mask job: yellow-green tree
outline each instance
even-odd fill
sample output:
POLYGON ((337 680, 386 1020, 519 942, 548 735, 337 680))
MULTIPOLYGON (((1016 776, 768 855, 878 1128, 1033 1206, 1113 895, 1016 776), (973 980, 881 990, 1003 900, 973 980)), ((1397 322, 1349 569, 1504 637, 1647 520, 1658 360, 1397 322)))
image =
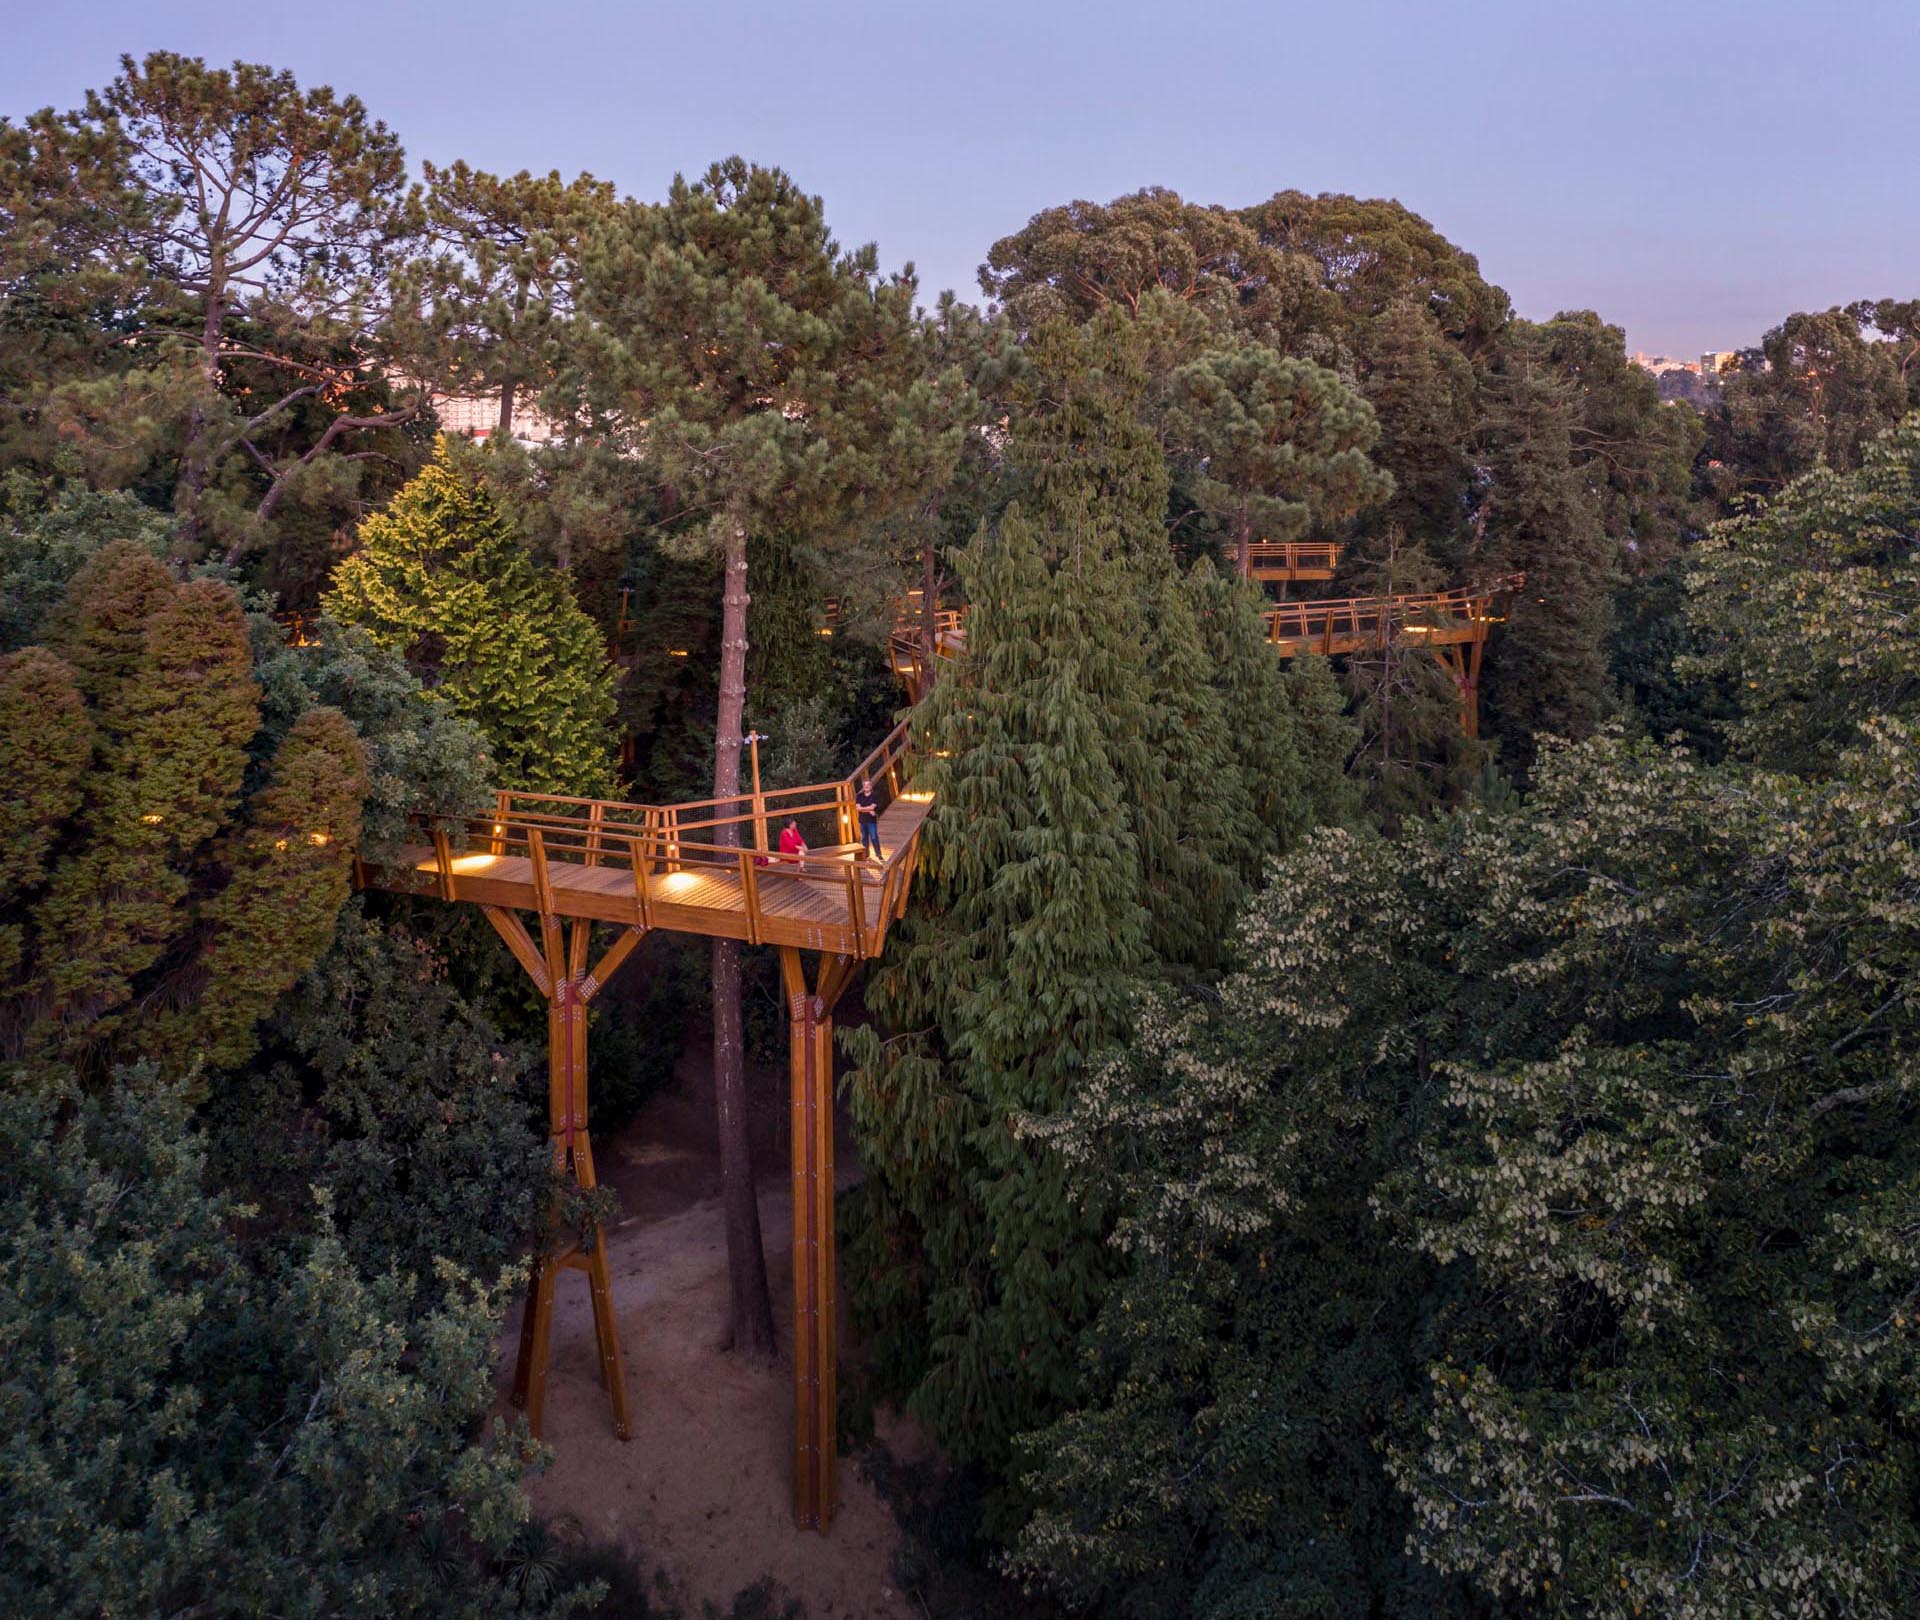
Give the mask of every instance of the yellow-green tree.
POLYGON ((418 675, 485 735, 502 786, 595 797, 614 792, 614 675, 597 629, 575 601, 565 576, 539 568, 521 544, 514 525, 474 464, 456 462, 443 439, 432 462, 402 489, 389 508, 361 524, 361 549, 339 565, 324 606, 337 620, 364 627, 378 644, 401 653, 418 675))

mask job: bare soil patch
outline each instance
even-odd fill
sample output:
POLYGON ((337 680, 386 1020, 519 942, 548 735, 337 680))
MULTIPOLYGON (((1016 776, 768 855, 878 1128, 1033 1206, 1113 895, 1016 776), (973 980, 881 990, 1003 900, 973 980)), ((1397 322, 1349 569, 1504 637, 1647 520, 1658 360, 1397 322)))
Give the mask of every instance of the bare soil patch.
MULTIPOLYGON (((620 1191, 624 1217, 609 1235, 609 1258, 634 1416, 634 1439, 615 1439, 593 1349, 590 1302, 584 1274, 563 1273, 556 1298, 545 1437, 556 1453, 552 1468, 528 1482, 535 1511, 545 1518, 572 1517, 589 1538, 623 1544, 644 1568, 662 1570, 676 1600, 695 1616, 707 1602, 724 1612, 740 1591, 768 1575, 812 1617, 895 1617, 913 1613, 891 1576, 899 1532, 889 1510, 846 1457, 841 1462, 839 1511, 828 1536, 795 1530, 790 1507, 791 1366, 786 1343, 779 1364, 757 1366, 723 1350, 727 1307, 726 1256, 709 1111, 696 1074, 678 1095, 656 1099, 620 1136, 595 1144, 596 1169, 620 1191)), ((761 1216, 777 1322, 789 1322, 791 1221, 786 1174, 784 1099, 770 1084, 756 1084, 755 1141, 761 1216)), ((517 1309, 504 1325, 499 1350, 502 1392, 510 1379, 520 1321, 517 1309)), ((842 1187, 857 1177, 847 1143, 839 1151, 842 1187)), ((886 1425, 902 1450, 921 1448, 896 1422, 886 1425)))

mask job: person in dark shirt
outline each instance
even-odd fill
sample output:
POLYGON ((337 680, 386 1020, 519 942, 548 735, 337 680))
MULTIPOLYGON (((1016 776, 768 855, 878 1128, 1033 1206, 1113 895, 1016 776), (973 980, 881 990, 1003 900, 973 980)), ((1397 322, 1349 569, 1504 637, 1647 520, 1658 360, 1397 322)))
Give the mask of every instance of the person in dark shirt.
POLYGON ((868 848, 876 860, 884 860, 879 837, 877 801, 870 778, 862 777, 858 784, 855 796, 861 843, 861 855, 864 860, 868 848))

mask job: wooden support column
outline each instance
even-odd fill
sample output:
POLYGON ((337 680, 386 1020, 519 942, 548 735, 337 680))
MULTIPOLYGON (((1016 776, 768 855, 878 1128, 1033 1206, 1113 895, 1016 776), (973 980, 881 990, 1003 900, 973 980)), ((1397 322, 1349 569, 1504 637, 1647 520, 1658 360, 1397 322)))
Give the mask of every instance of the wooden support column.
MULTIPOLYGON (((548 1001, 550 1139, 554 1172, 589 1190, 597 1186, 588 1131, 587 1012, 591 999, 645 935, 638 927, 625 929, 595 968, 588 970, 590 923, 575 920, 565 934, 558 918, 541 915, 541 943, 537 945, 515 912, 487 905, 485 915, 548 1001)), ((592 1301, 600 1381, 608 1392, 616 1436, 631 1439, 628 1397, 604 1235, 596 1232, 582 1245, 577 1234, 556 1234, 555 1244, 534 1257, 511 1395, 526 1411, 535 1438, 542 1433, 556 1279, 562 1269, 586 1272, 592 1301)))
POLYGON ((794 1447, 793 1510, 798 1527, 827 1531, 837 1504, 837 1325, 832 1008, 851 976, 852 958, 823 954, 816 990, 808 990, 799 948, 782 946, 780 956, 790 1012, 791 1122, 794 1318, 794 1447))

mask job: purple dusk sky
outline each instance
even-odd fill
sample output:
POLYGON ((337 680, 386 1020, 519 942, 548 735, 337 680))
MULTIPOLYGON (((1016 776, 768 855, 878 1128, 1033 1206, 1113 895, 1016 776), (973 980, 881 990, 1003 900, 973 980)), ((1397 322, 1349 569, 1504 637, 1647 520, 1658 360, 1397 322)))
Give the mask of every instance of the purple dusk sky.
POLYGON ((885 265, 914 260, 928 295, 948 286, 978 300, 975 272, 990 243, 1047 205, 1165 184, 1192 199, 1241 206, 1286 188, 1396 197, 1473 253, 1528 317, 1590 307, 1626 328, 1630 347, 1683 355, 1750 344, 1786 313, 1871 296, 1920 294, 1920 0, 1477 0, 1142 4, 1139 0, 956 7, 840 0, 650 4, 616 0, 296 5, 78 0, 15 10, 0 59, 0 114, 72 104, 114 75, 118 53, 167 48, 221 62, 254 59, 357 95, 421 157, 502 171, 589 170, 643 199, 662 195, 671 175, 733 152, 785 167, 824 200, 842 242, 877 241, 885 265))

